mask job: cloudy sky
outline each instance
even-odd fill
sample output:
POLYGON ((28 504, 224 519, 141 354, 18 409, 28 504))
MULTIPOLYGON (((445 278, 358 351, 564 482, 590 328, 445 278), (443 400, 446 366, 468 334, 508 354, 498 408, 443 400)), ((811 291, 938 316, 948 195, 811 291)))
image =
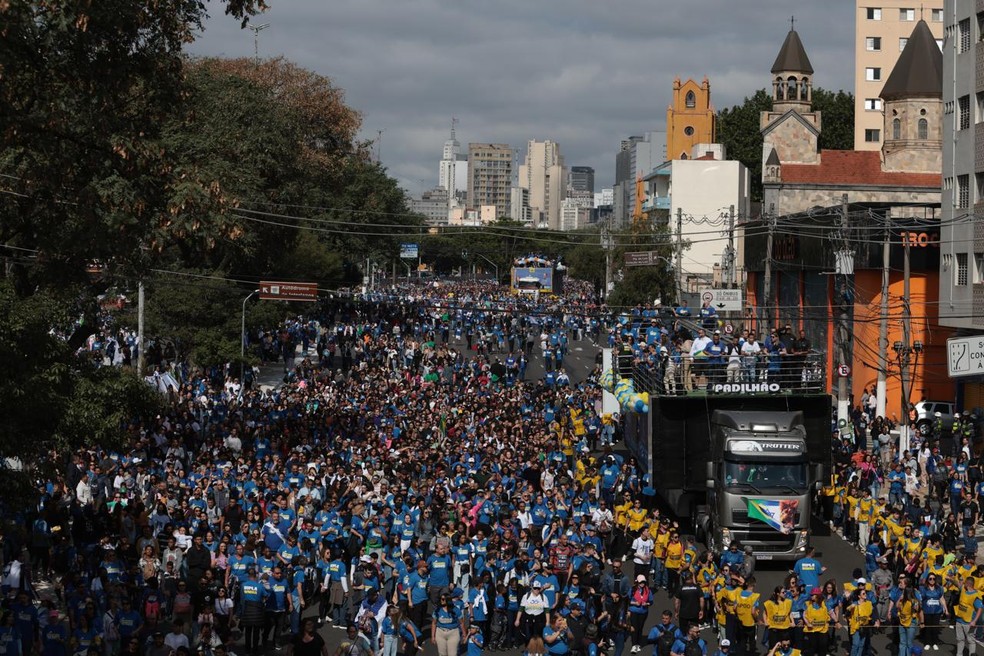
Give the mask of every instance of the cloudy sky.
MULTIPOLYGON (((442 144, 448 138, 451 116, 457 117, 459 142, 505 142, 524 152, 527 139, 558 141, 567 164, 595 167, 597 188, 610 185, 614 177, 614 158, 622 137, 663 128, 674 76, 710 79, 714 107, 732 106, 769 82, 768 72, 788 29, 791 14, 816 72, 815 84, 824 88, 852 90, 854 12, 852 0, 336 0, 267 0, 272 8, 253 23, 271 25, 259 33, 260 57, 283 56, 330 79, 345 91, 348 104, 363 113, 362 137, 375 139, 381 129, 381 162, 412 194, 436 185, 442 144)), ((193 54, 234 57, 253 56, 254 36, 212 4, 213 15, 202 37, 189 49, 193 54)))

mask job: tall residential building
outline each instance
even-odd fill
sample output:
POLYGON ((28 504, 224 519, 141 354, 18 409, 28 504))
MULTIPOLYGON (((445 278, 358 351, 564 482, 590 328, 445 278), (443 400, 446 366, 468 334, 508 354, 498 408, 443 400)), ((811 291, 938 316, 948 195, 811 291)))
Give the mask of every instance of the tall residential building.
POLYGON ((510 218, 514 221, 520 222, 525 226, 532 226, 532 217, 529 204, 529 190, 518 186, 511 187, 510 218))
POLYGON ((593 167, 585 166, 571 166, 569 174, 569 187, 576 191, 586 191, 594 194, 594 186, 595 172, 593 167))
POLYGON ((653 168, 666 161, 666 132, 649 131, 641 135, 632 136, 622 141, 620 149, 616 156, 616 173, 613 191, 613 221, 616 227, 626 226, 631 220, 636 203, 636 192, 637 182, 650 173, 653 168))
POLYGON ((942 47, 943 31, 943 0, 927 0, 906 5, 913 0, 902 0, 901 4, 886 5, 877 0, 856 0, 855 17, 855 58, 854 85, 855 107, 854 150, 880 150, 885 139, 884 128, 883 104, 881 90, 888 76, 892 71, 916 24, 921 19, 925 20, 937 43, 942 47))
POLYGON ((567 174, 558 144, 549 140, 543 141, 529 140, 525 162, 519 167, 518 186, 529 190, 529 204, 534 226, 557 230, 561 230, 561 203, 566 196, 567 182, 567 174))
POLYGON ((467 203, 468 208, 477 208, 484 205, 495 205, 501 215, 510 215, 510 199, 512 183, 514 150, 506 144, 469 143, 468 170, 467 203))
MULTIPOLYGON (((984 79, 979 71, 984 51, 982 27, 984 12, 976 13, 981 5, 961 0, 947 0, 945 15, 946 42, 943 57, 943 102, 946 109, 943 118, 943 178, 939 312, 941 324, 963 330, 972 335, 984 334, 984 229, 984 159, 981 155, 984 144, 984 79)), ((978 383, 972 386, 963 385, 970 397, 969 387, 984 387, 978 383)))
MULTIPOLYGON (((700 84, 691 79, 683 83, 678 76, 673 83, 673 103, 667 107, 666 132, 666 153, 669 160, 689 158, 694 145, 700 143, 714 143, 716 114, 710 101, 710 85, 706 76, 700 84)), ((655 161, 654 166, 661 163, 655 161)))

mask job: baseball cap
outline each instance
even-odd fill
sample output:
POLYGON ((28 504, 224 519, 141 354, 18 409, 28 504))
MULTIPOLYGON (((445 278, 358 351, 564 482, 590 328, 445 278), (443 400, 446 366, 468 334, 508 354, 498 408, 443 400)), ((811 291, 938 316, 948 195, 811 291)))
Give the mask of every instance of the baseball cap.
POLYGON ((540 589, 542 588, 542 584, 538 581, 534 581, 532 584, 532 588, 535 589, 540 589))
POLYGON ((640 574, 639 576, 638 574, 635 580, 637 583, 642 582, 646 582, 646 578, 644 575, 640 574))
POLYGON ((723 639, 720 643, 720 647, 723 648, 729 647, 731 646, 731 642, 727 639, 723 639))
POLYGON ((813 587, 810 594, 813 595, 820 595, 823 593, 822 592, 821 588, 817 587, 813 587))
POLYGON ((863 586, 867 584, 867 582, 866 578, 862 577, 857 579, 857 583, 859 586, 863 586))

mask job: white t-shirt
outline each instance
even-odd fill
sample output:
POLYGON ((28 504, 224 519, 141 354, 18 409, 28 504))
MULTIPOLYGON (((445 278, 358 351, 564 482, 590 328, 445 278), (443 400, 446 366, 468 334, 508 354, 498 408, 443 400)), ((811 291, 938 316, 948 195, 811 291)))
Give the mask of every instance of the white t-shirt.
POLYGON ((633 562, 641 565, 650 563, 654 547, 653 541, 647 537, 640 536, 635 539, 632 544, 632 548, 634 553, 633 562))

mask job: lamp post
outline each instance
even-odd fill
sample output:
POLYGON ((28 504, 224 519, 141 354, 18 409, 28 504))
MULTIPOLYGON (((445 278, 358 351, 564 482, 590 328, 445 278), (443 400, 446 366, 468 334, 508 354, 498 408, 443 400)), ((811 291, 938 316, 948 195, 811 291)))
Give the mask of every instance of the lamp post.
POLYGON ((245 319, 246 305, 249 299, 258 293, 259 293, 260 289, 255 289, 245 298, 242 304, 241 343, 241 355, 240 378, 240 393, 242 393, 244 382, 245 350, 246 343, 245 326, 245 319))
POLYGON ((254 65, 259 65, 258 38, 259 32, 270 27, 270 23, 266 23, 259 25, 247 24, 247 28, 254 32, 254 65))
POLYGON ((921 340, 915 340, 911 345, 902 341, 895 341, 892 346, 894 352, 900 368, 902 416, 902 428, 900 435, 899 452, 908 451, 910 444, 910 436, 912 428, 909 422, 909 414, 912 386, 910 366, 915 366, 918 362, 919 354, 923 352, 925 346, 921 340))
POLYGON ((462 251, 462 259, 468 259, 470 255, 472 256, 481 258, 493 266, 494 268, 496 280, 498 283, 499 279, 499 268, 497 264, 493 261, 487 257, 478 253, 470 253, 467 251, 462 251))

